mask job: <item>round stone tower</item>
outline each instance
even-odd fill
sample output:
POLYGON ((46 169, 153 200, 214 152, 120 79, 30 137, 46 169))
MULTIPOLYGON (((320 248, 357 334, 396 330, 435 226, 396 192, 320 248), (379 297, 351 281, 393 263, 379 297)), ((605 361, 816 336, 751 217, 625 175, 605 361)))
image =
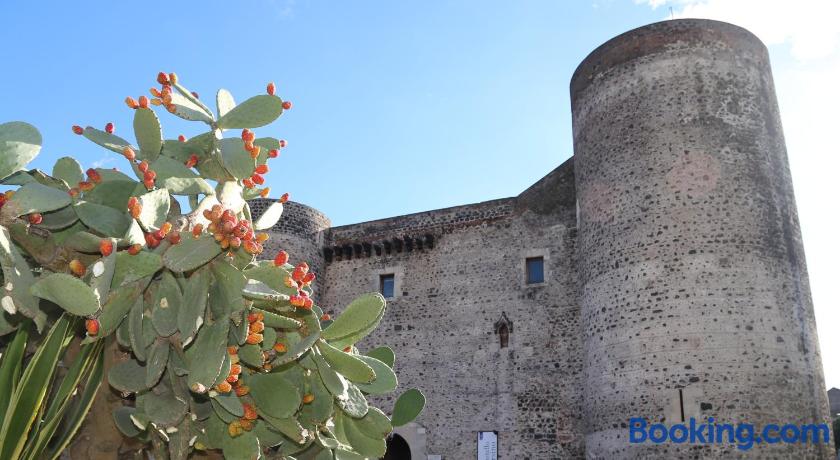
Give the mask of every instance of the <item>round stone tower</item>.
MULTIPOLYGON (((284 204, 284 211, 278 223, 267 232, 271 235, 265 246, 264 259, 273 258, 279 250, 286 250, 290 256, 290 263, 295 264, 305 260, 310 266, 312 271, 319 277, 323 276, 324 263, 323 254, 321 249, 324 245, 324 231, 330 227, 330 221, 328 217, 318 210, 296 202, 290 201, 284 204)), ((265 198, 256 198, 248 202, 254 219, 260 216, 269 205, 276 200, 265 198)), ((317 278, 313 285, 316 301, 320 290, 320 284, 317 278)))
POLYGON ((620 35, 597 48, 578 67, 571 81, 577 197, 579 206, 579 289, 585 354, 586 458, 694 458, 706 456, 743 456, 769 458, 830 458, 831 447, 825 444, 757 444, 748 450, 737 450, 738 444, 630 443, 628 425, 631 417, 641 417, 649 424, 703 423, 711 416, 718 423, 780 424, 827 423, 828 409, 803 249, 783 136, 767 50, 753 34, 735 25, 709 20, 676 20, 652 24, 620 35))

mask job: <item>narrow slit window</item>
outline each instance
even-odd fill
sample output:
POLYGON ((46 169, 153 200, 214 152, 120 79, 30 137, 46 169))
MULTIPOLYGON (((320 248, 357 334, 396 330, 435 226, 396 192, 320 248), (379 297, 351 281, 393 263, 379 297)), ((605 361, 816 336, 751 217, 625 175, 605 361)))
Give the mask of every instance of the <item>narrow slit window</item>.
POLYGON ((509 341, 509 329, 507 324, 503 324, 499 327, 498 332, 499 338, 500 348, 507 348, 509 341))
POLYGON ((544 283, 544 261, 543 257, 526 258, 526 283, 529 284, 544 283))
POLYGON ((395 278, 394 274, 385 274, 380 276, 380 291, 382 295, 386 298, 394 298, 394 286, 395 278))

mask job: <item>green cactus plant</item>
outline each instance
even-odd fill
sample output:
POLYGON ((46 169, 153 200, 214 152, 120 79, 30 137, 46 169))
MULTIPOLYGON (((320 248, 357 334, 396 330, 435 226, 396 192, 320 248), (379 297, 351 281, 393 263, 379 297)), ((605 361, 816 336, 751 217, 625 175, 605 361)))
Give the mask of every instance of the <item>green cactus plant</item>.
POLYGON ((15 334, 5 347, 0 371, 0 427, 16 439, 0 436, 1 458, 32 458, 59 453, 54 446, 65 446, 78 426, 98 382, 105 339, 112 335, 131 358, 112 367, 106 376, 110 386, 134 399, 113 412, 116 430, 151 444, 158 458, 181 459, 198 450, 221 450, 226 458, 377 458, 385 453, 385 439, 394 427, 412 421, 423 407, 423 395, 414 389, 400 397, 390 418, 367 401, 367 395, 388 394, 397 388, 393 351, 383 346, 363 356, 354 346, 377 327, 385 312, 385 300, 380 294, 367 294, 354 301, 333 321, 312 300, 314 276, 304 262, 292 266, 283 252, 272 260, 259 260, 268 234, 258 232, 276 225, 282 214, 286 194, 253 222, 246 199, 269 194, 261 178, 285 141, 269 137, 257 138, 252 129, 273 123, 291 104, 274 95, 274 87, 237 105, 229 91, 219 90, 215 113, 171 74, 160 73, 152 98, 125 99, 134 112, 134 145, 114 134, 112 123, 103 130, 74 126, 72 131, 126 158, 130 174, 96 168, 85 171, 72 157, 59 158, 51 175, 23 168, 40 150, 40 135, 32 126, 17 122, 0 124, 0 180, 15 189, 0 195, 0 262, 5 286, 0 317, 0 335, 15 334), (55 376, 55 360, 73 339, 81 342, 83 351, 68 374, 78 381, 84 376, 91 378, 83 393, 72 398, 63 382, 47 405, 43 394, 55 376), (29 389, 15 385, 22 357, 20 343, 28 341, 31 329, 43 330, 52 327, 28 366, 39 379, 29 389), (181 118, 202 123, 208 131, 191 138, 165 139, 154 105, 181 118), (52 431, 34 429, 39 424, 11 423, 9 416, 31 409, 52 431), (243 130, 237 137, 224 137, 230 129, 243 130), (76 428, 59 433, 58 426, 76 428), (86 333, 78 333, 83 318, 86 333), (191 205, 182 215, 184 200, 191 205))

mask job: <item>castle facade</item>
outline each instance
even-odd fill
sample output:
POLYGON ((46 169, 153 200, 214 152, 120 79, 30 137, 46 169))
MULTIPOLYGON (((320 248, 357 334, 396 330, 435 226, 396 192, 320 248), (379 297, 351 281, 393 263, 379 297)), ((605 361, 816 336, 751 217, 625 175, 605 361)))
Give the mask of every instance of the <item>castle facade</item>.
MULTIPOLYGON (((379 328, 362 346, 390 345, 398 355, 395 367, 402 385, 423 389, 428 405, 416 423, 398 429, 391 442, 390 458, 462 460, 476 458, 479 432, 495 432, 500 459, 745 457, 752 458, 833 458, 831 444, 756 444, 747 450, 730 443, 631 443, 627 435, 632 417, 670 426, 693 419, 757 425, 827 423, 829 413, 801 236, 767 49, 752 33, 730 24, 704 20, 676 20, 647 25, 614 38, 592 52, 579 66, 570 83, 574 129, 574 156, 516 197, 336 227, 319 210, 289 202, 268 252, 286 248, 295 260, 307 260, 319 277, 318 302, 333 313, 363 292, 382 291, 390 304, 379 328)), ((257 215, 268 201, 254 200, 251 205, 257 215)))

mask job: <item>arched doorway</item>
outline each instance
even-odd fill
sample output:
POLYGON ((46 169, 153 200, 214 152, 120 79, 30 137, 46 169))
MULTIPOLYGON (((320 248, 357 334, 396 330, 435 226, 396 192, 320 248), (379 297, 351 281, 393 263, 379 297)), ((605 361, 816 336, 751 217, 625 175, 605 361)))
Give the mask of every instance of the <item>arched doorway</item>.
POLYGON ((411 460, 411 453, 409 445, 403 437, 393 432, 387 439, 387 448, 386 453, 382 460, 411 460))

